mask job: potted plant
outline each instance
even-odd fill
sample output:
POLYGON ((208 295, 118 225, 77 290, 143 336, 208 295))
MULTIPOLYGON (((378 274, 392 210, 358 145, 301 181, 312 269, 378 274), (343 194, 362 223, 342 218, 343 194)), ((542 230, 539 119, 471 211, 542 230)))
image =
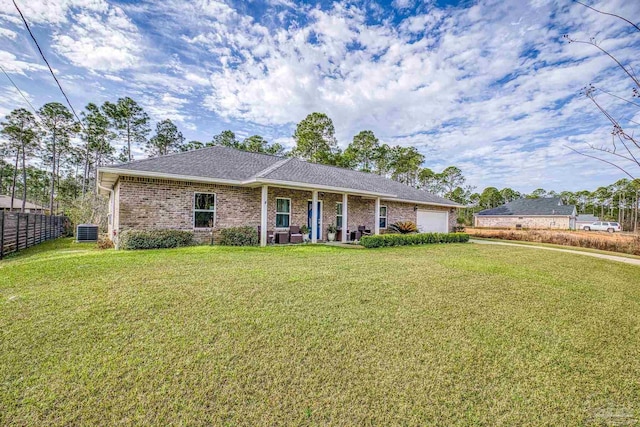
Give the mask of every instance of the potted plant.
POLYGON ((335 241, 337 231, 337 227, 332 223, 327 227, 327 235, 328 241, 332 242, 335 241))
POLYGON ((303 236, 304 243, 309 241, 309 227, 306 225, 302 225, 300 228, 300 232, 303 236))

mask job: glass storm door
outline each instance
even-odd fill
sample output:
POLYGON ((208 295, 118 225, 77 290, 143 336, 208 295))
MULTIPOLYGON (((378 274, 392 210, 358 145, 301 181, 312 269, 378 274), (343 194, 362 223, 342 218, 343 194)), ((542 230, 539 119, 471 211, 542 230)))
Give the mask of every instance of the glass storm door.
MULTIPOLYGON (((318 216, 316 226, 318 240, 322 240, 322 201, 318 201, 317 212, 318 210, 318 216)), ((312 201, 308 201, 308 216, 307 225, 309 228, 309 238, 311 238, 311 233, 312 211, 312 201)))

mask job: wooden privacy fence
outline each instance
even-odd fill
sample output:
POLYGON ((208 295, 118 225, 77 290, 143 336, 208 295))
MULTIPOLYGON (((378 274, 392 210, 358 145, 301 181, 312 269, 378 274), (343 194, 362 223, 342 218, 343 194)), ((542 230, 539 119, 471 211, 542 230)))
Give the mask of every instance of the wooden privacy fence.
POLYGON ((68 222, 65 216, 57 216, 40 214, 0 211, 0 259, 9 254, 38 244, 65 235, 68 222))

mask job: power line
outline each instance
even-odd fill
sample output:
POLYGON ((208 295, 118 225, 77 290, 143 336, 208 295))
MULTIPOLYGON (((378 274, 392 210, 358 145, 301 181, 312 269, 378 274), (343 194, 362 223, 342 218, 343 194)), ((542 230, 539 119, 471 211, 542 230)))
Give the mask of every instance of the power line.
POLYGON ((69 99, 62 87, 52 68, 49 63, 44 54, 39 44, 29 26, 22 12, 19 8, 15 0, 12 0, 14 5, 18 12, 25 26, 37 48, 42 58, 46 64, 51 74, 58 86, 71 110, 78 121, 82 128, 86 131, 81 119, 76 112, 69 99))
POLYGON ((0 70, 3 70, 2 71, 7 78, 12 84, 22 97, 27 103, 31 108, 38 117, 38 113, 34 106, 31 103, 26 97, 13 80, 7 73, 4 68, 0 65, 0 70))

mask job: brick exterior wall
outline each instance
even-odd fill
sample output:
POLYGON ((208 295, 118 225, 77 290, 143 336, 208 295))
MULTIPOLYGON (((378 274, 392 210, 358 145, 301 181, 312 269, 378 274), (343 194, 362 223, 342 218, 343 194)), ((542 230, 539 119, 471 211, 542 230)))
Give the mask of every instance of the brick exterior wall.
POLYGON ((193 223, 194 192, 216 193, 216 219, 213 231, 215 240, 219 237, 219 229, 238 226, 258 226, 260 222, 260 189, 210 184, 132 177, 121 177, 118 184, 119 190, 119 222, 117 226, 120 232, 129 229, 170 229, 193 230, 198 241, 205 243, 210 241, 212 229, 194 229, 193 223))
POLYGON ((570 217, 546 216, 526 216, 522 217, 510 216, 475 216, 475 227, 496 228, 516 228, 516 224, 520 224, 522 228, 537 229, 570 229, 570 217))
MULTIPOLYGON (((260 223, 260 211, 261 189, 223 185, 123 176, 118 181, 114 189, 115 210, 112 214, 113 228, 119 233, 128 229, 169 229, 192 230, 200 243, 209 243, 212 232, 215 242, 219 239, 220 229, 239 226, 259 227, 260 223), (216 217, 214 229, 193 229, 193 212, 194 196, 195 192, 216 193, 216 217)), ((268 230, 276 230, 276 199, 280 197, 291 199, 291 215, 290 224, 300 226, 307 224, 308 212, 308 204, 312 197, 312 191, 297 190, 274 187, 268 187, 268 230)), ((364 225, 369 229, 374 230, 375 214, 375 200, 350 195, 348 199, 348 228, 355 231, 359 225, 364 225)), ((319 192, 318 200, 323 201, 322 224, 322 240, 327 239, 327 228, 329 224, 336 224, 336 207, 338 202, 342 202, 342 194, 323 192, 319 192)), ((387 206, 387 225, 399 221, 416 221, 415 204, 386 201, 381 201, 381 206, 387 206)), ((455 214, 450 214, 450 230, 455 224, 455 214)), ((432 210, 447 210, 448 208, 429 206, 423 207, 432 210)))

